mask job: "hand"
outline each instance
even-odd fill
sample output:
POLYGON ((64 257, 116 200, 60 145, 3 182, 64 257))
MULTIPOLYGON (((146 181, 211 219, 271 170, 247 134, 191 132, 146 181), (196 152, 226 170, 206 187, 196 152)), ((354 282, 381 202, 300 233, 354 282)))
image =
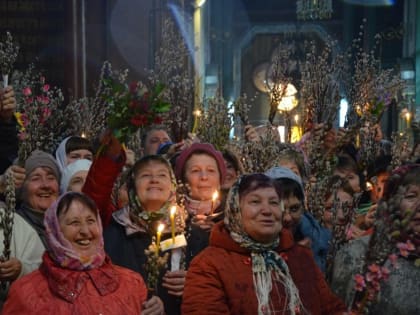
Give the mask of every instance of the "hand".
POLYGON ((164 308, 162 300, 158 297, 153 295, 150 299, 143 303, 142 308, 141 314, 144 315, 164 315, 164 308))
POLYGON ((14 91, 12 86, 8 86, 2 90, 0 88, 0 120, 5 121, 7 122, 11 120, 16 109, 16 101, 14 91))
POLYGON ((22 269, 22 265, 20 261, 13 257, 8 260, 4 262, 0 262, 0 280, 4 280, 11 281, 17 279, 20 274, 22 269))
POLYGON ((206 231, 210 231, 212 227, 213 227, 215 223, 205 215, 199 214, 198 214, 194 216, 192 220, 192 224, 197 226, 206 231))
POLYGON ((163 278, 163 282, 162 286, 167 289, 169 294, 179 297, 183 295, 183 292, 185 283, 186 273, 188 273, 184 270, 180 270, 176 271, 168 271, 163 278))
POLYGON ((312 243, 310 238, 306 237, 304 239, 298 242, 299 245, 304 246, 308 248, 311 248, 311 243, 312 243))

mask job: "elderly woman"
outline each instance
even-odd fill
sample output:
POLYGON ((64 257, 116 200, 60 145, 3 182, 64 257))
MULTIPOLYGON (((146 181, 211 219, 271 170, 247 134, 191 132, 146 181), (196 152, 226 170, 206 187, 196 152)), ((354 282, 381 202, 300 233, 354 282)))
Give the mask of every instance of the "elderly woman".
MULTIPOLYGON (((141 274, 148 283, 150 279, 145 269, 147 262, 147 256, 145 252, 152 243, 152 237, 156 235, 158 223, 164 223, 168 229, 163 232, 162 240, 171 235, 170 209, 176 205, 176 182, 169 162, 160 155, 146 155, 135 163, 128 177, 127 187, 129 198, 129 204, 122 209, 113 213, 111 222, 104 232, 105 244, 105 249, 112 259, 114 263, 131 269, 141 274)), ((157 314, 180 314, 180 306, 186 274, 185 270, 173 270, 172 264, 168 262, 168 269, 164 271, 164 277, 159 279, 157 288, 152 287, 156 296, 152 296, 145 304, 142 315, 157 314)), ((178 207, 174 221, 180 223, 176 226, 183 229, 184 219, 183 210, 178 207)))
POLYGON ((282 203, 274 181, 263 174, 244 175, 231 189, 227 202, 224 221, 217 224, 211 234, 210 245, 193 260, 187 275, 182 307, 182 314, 235 314, 239 315, 256 314, 341 314, 345 309, 344 305, 329 289, 308 248, 296 245, 289 231, 282 229, 282 203))
POLYGON ((183 185, 187 190, 185 196, 185 207, 191 219, 188 226, 189 231, 187 240, 188 246, 186 259, 188 264, 194 256, 200 252, 203 248, 207 247, 210 230, 216 221, 220 219, 223 214, 223 209, 220 207, 221 203, 219 199, 213 199, 214 192, 220 192, 221 185, 224 181, 226 173, 226 166, 222 154, 218 151, 210 143, 194 143, 188 148, 182 151, 176 161, 175 174, 178 180, 182 181, 183 185))
POLYGON ((94 202, 85 195, 74 192, 69 192, 61 197, 57 202, 48 209, 45 215, 45 224, 47 233, 48 251, 43 256, 43 262, 39 269, 13 283, 3 310, 2 314, 134 314, 140 314, 142 304, 146 297, 146 288, 140 276, 130 270, 113 265, 106 256, 103 248, 102 227, 99 215, 94 202))
POLYGON ((55 202, 59 195, 60 171, 56 162, 52 155, 39 150, 34 150, 25 162, 26 177, 21 190, 22 205, 17 211, 37 232, 45 246, 45 230, 43 222, 45 211, 55 202))

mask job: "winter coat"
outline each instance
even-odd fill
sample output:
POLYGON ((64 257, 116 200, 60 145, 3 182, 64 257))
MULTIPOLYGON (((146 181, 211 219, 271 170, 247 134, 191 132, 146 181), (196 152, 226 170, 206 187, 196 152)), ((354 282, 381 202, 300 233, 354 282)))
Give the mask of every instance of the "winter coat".
POLYGON ((84 193, 94 200, 99 210, 104 229, 111 221, 112 213, 118 209, 113 205, 111 196, 115 181, 121 172, 126 160, 126 155, 122 149, 120 159, 117 161, 106 156, 100 155, 94 160, 90 168, 84 185, 82 189, 83 193, 84 193))
MULTIPOLYGON (((147 282, 147 275, 144 268, 147 260, 147 258, 144 251, 150 246, 152 239, 148 233, 137 232, 127 236, 125 227, 118 223, 113 218, 104 232, 105 250, 115 264, 121 266, 128 268, 142 275, 143 279, 147 282)), ((156 295, 160 297, 164 304, 165 311, 167 315, 171 315, 180 314, 181 298, 168 294, 166 289, 161 286, 163 274, 161 276, 158 282, 158 284, 156 295)), ((170 255, 168 261, 168 270, 170 270, 170 255)), ((162 241, 166 238, 163 234, 162 241)))
POLYGON ((70 314, 84 315, 99 314, 128 315, 141 314, 141 304, 146 300, 147 292, 144 282, 139 275, 129 270, 113 265, 108 258, 101 267, 92 269, 88 271, 78 271, 61 268, 54 263, 46 252, 43 257, 43 263, 39 269, 13 283, 10 290, 8 298, 4 306, 2 314, 32 314, 36 315, 55 314, 65 315, 70 314))
MULTIPOLYGON (((188 271, 185 285, 182 308, 182 315, 196 314, 205 315, 215 314, 252 315, 258 314, 258 302, 253 283, 253 275, 250 251, 242 247, 231 238, 223 222, 219 222, 213 229, 210 238, 210 245, 193 260, 188 271)), ((308 312, 313 315, 323 314, 328 315, 341 314, 346 310, 342 301, 332 293, 325 281, 322 273, 316 265, 309 249, 295 244, 289 231, 283 230, 280 237, 280 243, 277 250, 287 263, 294 282, 298 289, 301 301, 308 312)), ((271 295, 271 302, 275 310, 285 310, 284 299, 277 296, 271 295)), ((284 292, 281 286, 278 291, 273 288, 272 292, 284 292)), ((281 285, 280 282, 273 281, 273 285, 281 285)))
MULTIPOLYGON (((11 239, 10 250, 11 250, 10 257, 15 257, 21 262, 22 266, 21 272, 19 276, 20 277, 29 273, 38 268, 42 261, 42 254, 44 253, 45 249, 41 241, 36 232, 20 215, 15 213, 14 217, 13 230, 11 239)), ((0 288, 0 303, 4 302, 5 298, 6 298, 8 286, 0 288)), ((0 233, 0 252, 3 253, 4 243, 3 245, 4 235, 2 230, 0 233)))

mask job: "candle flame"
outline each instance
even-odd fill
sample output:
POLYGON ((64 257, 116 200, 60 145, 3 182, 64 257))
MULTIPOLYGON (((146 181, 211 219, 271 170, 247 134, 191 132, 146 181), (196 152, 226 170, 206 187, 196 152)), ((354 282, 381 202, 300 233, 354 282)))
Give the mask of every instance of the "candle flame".
POLYGON ((217 200, 218 196, 218 191, 217 190, 213 193, 212 198, 213 202, 217 200))
POLYGON ((86 135, 83 131, 81 135, 82 138, 86 138, 86 135))
POLYGON ((176 210, 176 206, 172 206, 170 212, 170 216, 173 217, 175 216, 176 210))
POLYGON ((202 112, 198 109, 194 111, 193 114, 194 116, 199 117, 200 117, 202 113, 200 113, 202 112))
POLYGON ((159 233, 163 233, 161 232, 163 231, 165 226, 163 225, 165 224, 159 224, 158 229, 157 227, 157 232, 159 233))

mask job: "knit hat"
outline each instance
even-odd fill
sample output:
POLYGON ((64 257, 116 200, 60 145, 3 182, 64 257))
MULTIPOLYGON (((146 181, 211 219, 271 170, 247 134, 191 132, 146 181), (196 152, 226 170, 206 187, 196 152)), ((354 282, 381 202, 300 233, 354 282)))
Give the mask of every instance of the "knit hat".
POLYGON ((34 150, 31 154, 27 159, 25 163, 26 176, 28 177, 36 168, 41 167, 46 167, 50 168, 53 172, 58 182, 60 182, 60 178, 61 176, 59 168, 56 161, 52 155, 43 151, 39 150, 34 150))
POLYGON ((193 143, 191 146, 183 150, 178 157, 176 161, 175 172, 176 177, 178 180, 182 180, 184 171, 185 165, 190 156, 197 153, 197 154, 204 153, 209 155, 215 159, 219 170, 220 176, 220 182, 223 183, 226 173, 226 166, 221 152, 215 149, 213 145, 209 143, 193 143))
POLYGON ((284 179, 284 178, 292 180, 298 183, 301 189, 303 196, 304 194, 304 189, 303 184, 301 178, 288 168, 284 167, 276 166, 278 167, 273 167, 266 171, 265 174, 266 175, 271 178, 276 180, 279 179, 284 179))
POLYGON ((79 159, 67 165, 64 169, 62 173, 61 183, 60 184, 60 188, 62 193, 66 192, 69 184, 72 178, 77 172, 82 171, 88 171, 92 163, 90 160, 84 159, 79 159))

